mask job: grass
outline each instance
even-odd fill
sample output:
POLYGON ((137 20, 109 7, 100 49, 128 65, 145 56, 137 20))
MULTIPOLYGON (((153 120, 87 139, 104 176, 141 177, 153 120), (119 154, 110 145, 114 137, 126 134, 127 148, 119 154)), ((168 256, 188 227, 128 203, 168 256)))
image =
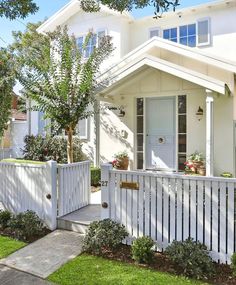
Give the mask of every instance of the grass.
POLYGON ((48 280, 61 285, 77 285, 81 284, 92 285, 111 285, 144 285, 167 285, 176 284, 180 285, 191 284, 207 284, 185 278, 173 275, 139 267, 134 265, 106 259, 99 257, 83 254, 66 264, 53 274, 49 276, 48 280))
POLYGON ((11 239, 13 238, 5 237, 0 235, 0 259, 6 257, 12 253, 25 246, 27 244, 25 243, 17 240, 11 239))
POLYGON ((32 164, 45 164, 45 162, 37 161, 28 160, 18 159, 12 159, 8 158, 10 159, 3 159, 2 162, 17 163, 32 164))

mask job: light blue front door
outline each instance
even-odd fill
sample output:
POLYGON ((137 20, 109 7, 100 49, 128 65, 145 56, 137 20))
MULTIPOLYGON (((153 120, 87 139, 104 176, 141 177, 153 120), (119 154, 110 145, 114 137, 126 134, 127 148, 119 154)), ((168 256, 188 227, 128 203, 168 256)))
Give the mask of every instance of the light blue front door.
POLYGON ((153 98, 147 99, 146 104, 146 169, 176 169, 176 161, 175 157, 176 151, 176 140, 175 136, 176 130, 175 117, 176 119, 175 110, 175 97, 164 97, 160 98, 153 98))

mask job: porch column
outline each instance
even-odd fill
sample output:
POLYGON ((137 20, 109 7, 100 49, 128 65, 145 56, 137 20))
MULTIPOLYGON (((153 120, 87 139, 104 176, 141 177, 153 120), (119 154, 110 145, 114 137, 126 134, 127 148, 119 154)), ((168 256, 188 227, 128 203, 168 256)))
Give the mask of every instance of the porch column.
POLYGON ((214 152, 214 136, 213 132, 214 128, 213 117, 214 119, 213 109, 213 105, 214 101, 213 94, 211 90, 206 90, 206 96, 207 94, 206 101, 206 176, 213 176, 213 172, 214 152))

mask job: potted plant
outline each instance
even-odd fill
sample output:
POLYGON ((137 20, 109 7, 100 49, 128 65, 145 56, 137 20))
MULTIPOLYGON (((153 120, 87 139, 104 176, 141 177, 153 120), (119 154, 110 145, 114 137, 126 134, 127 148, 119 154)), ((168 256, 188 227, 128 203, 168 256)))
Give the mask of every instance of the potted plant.
POLYGON ((119 152, 114 155, 115 160, 112 163, 113 167, 120 170, 126 170, 128 169, 129 161, 129 157, 127 152, 125 151, 121 152, 119 152))
POLYGON ((185 167, 185 172, 188 173, 190 172, 204 176, 205 176, 206 172, 204 161, 204 158, 202 153, 196 151, 190 155, 189 156, 185 164, 186 168, 185 167))

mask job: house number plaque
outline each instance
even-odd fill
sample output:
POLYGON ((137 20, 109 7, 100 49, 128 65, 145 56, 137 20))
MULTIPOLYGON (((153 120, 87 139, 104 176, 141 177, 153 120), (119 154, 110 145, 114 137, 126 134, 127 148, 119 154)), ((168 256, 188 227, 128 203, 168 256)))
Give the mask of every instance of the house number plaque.
POLYGON ((122 182, 124 181, 120 182, 120 188, 135 190, 139 190, 139 183, 135 182, 122 182))

